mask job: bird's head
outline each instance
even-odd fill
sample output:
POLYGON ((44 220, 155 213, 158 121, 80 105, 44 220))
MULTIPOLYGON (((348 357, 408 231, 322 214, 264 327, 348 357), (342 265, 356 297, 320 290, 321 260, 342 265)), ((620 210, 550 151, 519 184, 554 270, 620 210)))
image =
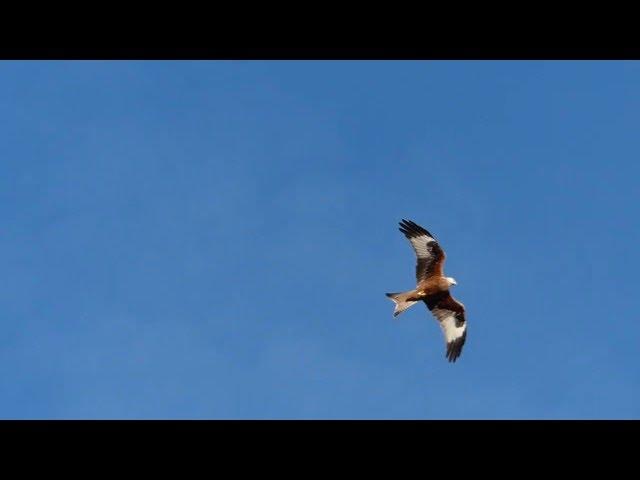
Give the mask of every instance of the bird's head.
POLYGON ((457 284, 456 280, 452 277, 447 277, 446 279, 449 283, 450 287, 451 286, 457 285, 457 284))

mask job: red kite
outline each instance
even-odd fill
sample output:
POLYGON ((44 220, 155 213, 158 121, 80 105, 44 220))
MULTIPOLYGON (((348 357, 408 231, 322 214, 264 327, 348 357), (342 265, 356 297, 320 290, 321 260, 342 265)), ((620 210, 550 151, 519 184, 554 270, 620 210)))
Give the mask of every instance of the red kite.
POLYGON ((466 339, 467 328, 464 305, 452 297, 449 291, 450 287, 457 284, 453 277, 444 277, 443 266, 446 257, 445 253, 431 233, 415 223, 402 219, 399 230, 404 234, 411 244, 417 256, 417 264, 416 269, 417 285, 415 289, 407 292, 385 294, 395 303, 394 318, 419 301, 423 301, 438 321, 444 334, 446 345, 446 358, 451 362, 455 362, 460 355, 466 339))

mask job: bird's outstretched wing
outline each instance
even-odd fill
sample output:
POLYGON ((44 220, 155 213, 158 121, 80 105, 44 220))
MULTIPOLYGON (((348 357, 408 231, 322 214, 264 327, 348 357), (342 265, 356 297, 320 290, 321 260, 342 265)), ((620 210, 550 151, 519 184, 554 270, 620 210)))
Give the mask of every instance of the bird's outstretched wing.
POLYGON ((465 317, 465 310, 463 304, 452 297, 449 291, 445 291, 430 296, 424 299, 425 304, 438 321, 445 337, 446 347, 446 357, 451 362, 455 362, 460 355, 466 340, 467 330, 467 323, 465 317))
POLYGON ((403 219, 399 229, 406 237, 410 242, 417 256, 416 277, 418 283, 434 275, 443 275, 443 265, 446 257, 443 250, 433 236, 427 230, 413 222, 403 219))

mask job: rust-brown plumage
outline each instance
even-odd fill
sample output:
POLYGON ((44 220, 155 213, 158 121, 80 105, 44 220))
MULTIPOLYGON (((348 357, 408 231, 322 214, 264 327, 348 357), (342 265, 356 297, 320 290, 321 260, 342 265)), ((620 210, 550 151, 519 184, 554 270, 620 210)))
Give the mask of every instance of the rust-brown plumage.
POLYGON ((394 318, 419 301, 423 301, 438 321, 445 337, 447 347, 446 356, 449 361, 454 362, 460 355, 466 339, 466 323, 464 305, 452 297, 449 290, 452 285, 457 285, 452 277, 445 277, 443 267, 446 256, 444 251, 431 233, 422 227, 411 221, 403 219, 400 223, 400 230, 410 242, 417 256, 416 275, 417 284, 415 289, 407 292, 385 294, 395 302, 394 318))

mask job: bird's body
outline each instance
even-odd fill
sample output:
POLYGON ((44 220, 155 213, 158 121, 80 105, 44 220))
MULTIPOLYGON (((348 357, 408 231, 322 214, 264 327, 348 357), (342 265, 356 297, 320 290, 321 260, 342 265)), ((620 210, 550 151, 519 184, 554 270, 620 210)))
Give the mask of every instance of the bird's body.
POLYGON ((421 297, 432 295, 442 291, 445 291, 449 289, 451 285, 450 279, 442 276, 433 276, 429 278, 424 280, 418 284, 416 290, 421 297))
POLYGON ((466 339, 466 322, 464 305, 452 297, 449 291, 452 286, 457 284, 453 278, 444 276, 443 268, 445 257, 445 253, 433 236, 428 231, 411 221, 403 220, 400 224, 400 230, 411 243, 417 257, 416 273, 417 283, 416 288, 406 292, 385 294, 395 303, 394 318, 419 301, 423 301, 439 322, 445 337, 447 348, 446 355, 449 361, 454 362, 460 355, 466 339))

